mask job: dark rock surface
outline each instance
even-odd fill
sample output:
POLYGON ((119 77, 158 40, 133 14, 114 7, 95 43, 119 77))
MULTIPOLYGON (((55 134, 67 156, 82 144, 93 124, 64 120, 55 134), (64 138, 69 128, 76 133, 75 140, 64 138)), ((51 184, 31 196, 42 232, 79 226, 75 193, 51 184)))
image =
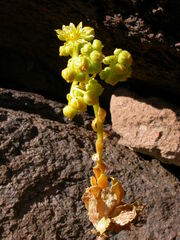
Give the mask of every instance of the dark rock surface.
MULTIPOLYGON (((85 24, 95 28, 97 38, 100 38, 105 46, 105 53, 111 54, 115 47, 120 47, 128 50, 132 53, 134 60, 134 69, 132 78, 124 85, 136 90, 144 94, 162 96, 172 102, 179 104, 180 90, 180 45, 179 41, 180 37, 179 20, 180 4, 179 0, 159 0, 155 1, 143 0, 98 0, 100 1, 90 0, 86 1, 80 0, 75 1, 71 0, 66 0, 62 1, 58 0, 49 1, 21 0, 15 1, 12 0, 8 1, 0 1, 0 63, 1 81, 0 85, 5 87, 39 92, 56 99, 65 98, 65 93, 67 86, 60 76, 60 72, 66 64, 66 60, 58 57, 58 50, 60 43, 56 37, 54 30, 70 22, 77 24, 81 21, 85 24)), ((104 100, 107 105, 109 102, 108 96, 112 93, 111 87, 105 94, 104 100)))
MULTIPOLYGON (((92 165, 91 156, 94 151, 95 134, 90 129, 90 117, 81 116, 71 123, 66 123, 61 114, 62 105, 52 101, 47 100, 40 96, 33 94, 0 89, 0 96, 0 239, 5 240, 38 240, 95 239, 90 231, 92 227, 87 218, 85 208, 81 200, 82 193, 89 184, 89 177, 92 173, 92 165)), ((110 130, 110 135, 105 144, 104 156, 109 168, 109 174, 120 179, 125 190, 125 201, 130 202, 139 199, 145 206, 143 213, 139 216, 131 232, 123 232, 109 238, 113 240, 135 240, 180 240, 180 186, 178 168, 167 169, 156 160, 140 156, 122 146, 117 145, 119 137, 110 130)))

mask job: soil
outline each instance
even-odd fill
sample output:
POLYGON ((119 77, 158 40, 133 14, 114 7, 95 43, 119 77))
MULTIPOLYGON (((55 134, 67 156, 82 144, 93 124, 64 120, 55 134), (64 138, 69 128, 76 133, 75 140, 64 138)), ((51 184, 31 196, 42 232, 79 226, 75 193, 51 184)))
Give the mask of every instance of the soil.
MULTIPOLYGON (((1 158, 0 165, 0 240, 20 240, 29 239, 38 240, 95 239, 95 237, 91 232, 92 226, 88 219, 84 205, 81 198, 85 188, 89 186, 89 178, 92 174, 93 163, 91 157, 95 150, 94 143, 96 137, 90 126, 92 118, 87 115, 80 115, 72 122, 67 122, 62 115, 62 104, 45 99, 41 96, 34 94, 2 89, 0 89, 0 154, 1 158)), ((180 239, 180 189, 179 168, 164 166, 155 159, 149 159, 145 156, 141 156, 126 148, 117 144, 119 137, 111 129, 111 125, 105 125, 106 129, 109 129, 110 135, 105 142, 104 159, 108 166, 110 175, 120 179, 125 191, 124 201, 131 202, 138 200, 144 204, 145 208, 132 227, 131 231, 123 231, 109 238, 113 240, 117 239, 162 240, 180 239)))

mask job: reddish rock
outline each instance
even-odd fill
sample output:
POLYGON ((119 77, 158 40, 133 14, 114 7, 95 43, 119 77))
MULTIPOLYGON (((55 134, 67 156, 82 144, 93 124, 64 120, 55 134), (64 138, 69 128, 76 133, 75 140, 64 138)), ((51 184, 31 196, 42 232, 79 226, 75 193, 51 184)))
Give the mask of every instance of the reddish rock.
POLYGON ((124 89, 118 89, 112 97, 111 102, 111 110, 112 122, 113 130, 117 132, 120 136, 119 143, 130 148, 135 150, 135 151, 149 155, 163 162, 180 166, 180 110, 168 104, 164 101, 158 98, 151 97, 147 98, 141 98, 129 91, 124 89))

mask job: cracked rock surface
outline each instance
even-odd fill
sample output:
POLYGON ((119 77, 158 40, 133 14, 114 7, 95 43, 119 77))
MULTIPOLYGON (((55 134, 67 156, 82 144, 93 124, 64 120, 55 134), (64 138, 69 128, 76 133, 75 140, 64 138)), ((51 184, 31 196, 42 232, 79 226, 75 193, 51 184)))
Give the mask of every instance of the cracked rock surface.
MULTIPOLYGON (((89 186, 89 177, 92 173, 93 164, 91 157, 95 150, 94 144, 96 136, 90 127, 91 117, 83 115, 79 116, 71 123, 63 119, 61 111, 62 105, 35 94, 19 92, 10 90, 0 89, 0 239, 5 240, 41 240, 96 239, 91 233, 92 226, 88 220, 85 208, 81 200, 85 188, 89 186)), ((158 240, 171 240, 180 239, 180 192, 179 169, 175 167, 169 167, 162 165, 155 159, 148 159, 144 156, 139 155, 122 146, 117 144, 119 137, 110 129, 110 135, 105 144, 104 158, 109 168, 109 174, 121 180, 125 193, 125 202, 132 202, 137 199, 145 205, 145 209, 137 219, 131 231, 123 231, 109 238, 113 240, 121 239, 158 240)))

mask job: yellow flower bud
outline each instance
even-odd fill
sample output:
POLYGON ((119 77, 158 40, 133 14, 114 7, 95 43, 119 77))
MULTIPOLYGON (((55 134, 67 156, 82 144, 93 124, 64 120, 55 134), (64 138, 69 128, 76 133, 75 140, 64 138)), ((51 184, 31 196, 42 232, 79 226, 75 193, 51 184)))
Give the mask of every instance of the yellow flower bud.
POLYGON ((113 55, 109 56, 108 56, 103 59, 103 63, 106 65, 109 65, 113 63, 116 59, 117 58, 113 55))
POLYGON ((97 39, 94 39, 92 46, 94 50, 96 50, 100 52, 102 51, 103 46, 101 41, 97 39))
POLYGON ((88 54, 92 51, 92 47, 91 43, 88 42, 88 43, 84 45, 81 49, 81 53, 84 55, 88 54))
POLYGON ((125 50, 121 52, 120 53, 118 57, 118 61, 120 64, 127 65, 131 65, 132 63, 132 59, 131 54, 127 51, 125 50))
POLYGON ((92 93, 94 92, 88 91, 84 94, 83 100, 84 98, 84 102, 88 105, 94 105, 98 104, 98 97, 97 97, 92 93))
POLYGON ((65 43, 64 46, 60 46, 59 51, 59 55, 62 56, 67 56, 72 55, 73 51, 73 44, 69 43, 65 43))
POLYGON ((62 56, 68 56, 68 54, 67 54, 65 46, 60 46, 59 51, 59 55, 62 56))
POLYGON ((112 69, 112 70, 118 74, 121 74, 119 75, 124 74, 125 74, 127 69, 125 65, 117 63, 117 64, 114 65, 112 69))
POLYGON ((68 105, 63 108, 63 112, 64 116, 71 120, 73 119, 77 112, 77 110, 72 107, 68 105))
POLYGON ((100 52, 96 50, 95 50, 91 52, 90 57, 92 63, 100 63, 101 62, 103 58, 103 54, 100 52))
POLYGON ((84 72, 80 72, 80 71, 76 73, 76 81, 80 82, 84 82, 86 80, 87 74, 84 72))
POLYGON ((78 111, 83 112, 85 111, 87 106, 84 101, 83 98, 72 98, 72 99, 69 104, 69 105, 78 111))
POLYGON ((106 67, 102 70, 104 71, 101 71, 100 76, 101 79, 104 80, 110 75, 112 71, 110 67, 106 67))
POLYGON ((89 67, 88 60, 85 56, 80 56, 75 58, 74 59, 74 67, 78 69, 83 72, 89 71, 88 70, 89 67))
POLYGON ((117 47, 114 51, 114 55, 118 55, 117 56, 121 53, 119 52, 122 52, 122 49, 117 49, 117 47))
POLYGON ((66 68, 62 70, 61 74, 64 79, 68 82, 72 82, 75 78, 76 75, 75 71, 74 71, 69 68, 66 68))
POLYGON ((90 62, 89 69, 89 74, 94 74, 100 72, 102 68, 102 64, 100 63, 96 63, 90 62))

